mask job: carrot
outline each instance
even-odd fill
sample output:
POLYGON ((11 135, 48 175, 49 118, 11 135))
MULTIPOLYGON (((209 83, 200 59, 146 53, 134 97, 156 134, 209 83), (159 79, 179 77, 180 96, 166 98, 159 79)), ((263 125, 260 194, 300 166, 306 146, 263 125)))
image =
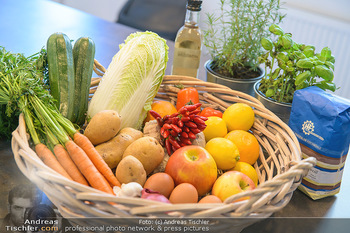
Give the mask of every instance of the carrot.
POLYGON ((52 152, 47 146, 42 143, 39 143, 35 145, 35 150, 38 156, 46 165, 65 177, 71 180, 73 180, 71 177, 61 165, 56 158, 52 152))
POLYGON ((65 143, 66 147, 69 155, 87 180, 92 187, 97 189, 114 195, 114 193, 111 187, 108 182, 102 174, 100 173, 92 162, 82 148, 79 147, 76 143, 71 140, 70 140, 65 143))
POLYGON ((88 138, 84 135, 78 132, 76 132, 73 137, 74 137, 74 142, 81 148, 82 148, 93 163, 101 174, 103 175, 112 186, 121 186, 120 182, 117 179, 114 175, 112 171, 95 148, 88 138))
POLYGON ((58 161, 67 172, 72 178, 73 180, 82 184, 85 185, 89 186, 89 185, 85 178, 79 170, 73 161, 64 147, 60 144, 56 144, 54 147, 54 154, 55 154, 58 161))

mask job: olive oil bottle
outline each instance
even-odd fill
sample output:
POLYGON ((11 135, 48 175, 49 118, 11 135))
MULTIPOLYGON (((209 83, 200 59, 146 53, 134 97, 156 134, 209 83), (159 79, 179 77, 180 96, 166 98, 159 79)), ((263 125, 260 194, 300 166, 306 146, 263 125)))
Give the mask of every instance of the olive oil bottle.
POLYGON ((184 75, 193 77, 197 78, 200 61, 202 42, 202 36, 201 31, 198 25, 199 17, 202 1, 196 0, 188 0, 185 21, 184 25, 180 28, 177 34, 175 41, 174 58, 173 57, 172 74, 175 75, 184 75))

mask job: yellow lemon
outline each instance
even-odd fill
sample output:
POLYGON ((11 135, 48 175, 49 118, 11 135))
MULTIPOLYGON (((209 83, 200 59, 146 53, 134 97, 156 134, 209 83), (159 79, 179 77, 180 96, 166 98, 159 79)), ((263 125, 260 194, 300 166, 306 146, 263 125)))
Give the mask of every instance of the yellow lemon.
POLYGON ((238 171, 243 173, 253 180, 253 181, 256 187, 258 184, 258 175, 256 171, 253 166, 245 162, 242 162, 238 161, 235 166, 235 167, 230 170, 234 171, 238 171))
POLYGON ((238 161, 245 162, 246 162, 252 165, 256 162, 259 156, 259 144, 256 138, 252 133, 242 130, 233 130, 226 135, 225 138, 228 139, 234 143, 238 148, 240 155, 240 160, 238 161))
POLYGON ((212 116, 213 117, 208 117, 208 120, 205 122, 207 126, 206 127, 203 131, 203 134, 204 132, 206 142, 207 142, 211 139, 217 137, 224 137, 227 133, 227 129, 225 121, 221 118, 220 117, 212 116))
POLYGON ((211 154, 215 161, 217 165, 218 169, 225 170, 227 170, 233 168, 236 164, 239 159, 239 151, 237 147, 234 143, 227 139, 221 137, 217 137, 212 139, 208 141, 205 147, 206 150, 211 154))
POLYGON ((242 103, 235 103, 228 107, 223 114, 222 118, 225 122, 227 126, 228 131, 236 130, 238 129, 247 131, 251 128, 253 124, 255 119, 255 115, 253 110, 249 105, 242 103))

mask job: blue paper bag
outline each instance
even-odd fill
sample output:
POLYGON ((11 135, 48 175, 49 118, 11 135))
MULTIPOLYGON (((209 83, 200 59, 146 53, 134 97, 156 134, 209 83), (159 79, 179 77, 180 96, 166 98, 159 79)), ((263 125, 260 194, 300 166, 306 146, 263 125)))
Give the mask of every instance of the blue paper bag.
POLYGON ((334 195, 339 192, 343 170, 349 148, 350 140, 350 101, 332 94, 326 92, 316 86, 312 86, 295 92, 294 94, 291 113, 289 121, 289 125, 296 135, 299 140, 301 146, 303 159, 311 156, 317 158, 317 163, 315 167, 311 169, 307 176, 303 180, 299 188, 313 199, 318 199, 329 196, 334 195))

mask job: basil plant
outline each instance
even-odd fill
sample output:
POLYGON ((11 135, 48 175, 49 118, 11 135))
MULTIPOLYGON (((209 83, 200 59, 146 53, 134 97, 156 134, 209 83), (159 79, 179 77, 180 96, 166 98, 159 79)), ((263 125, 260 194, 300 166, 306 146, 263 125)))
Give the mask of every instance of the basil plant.
POLYGON ((323 48, 320 53, 315 53, 315 47, 311 45, 300 44, 293 41, 291 33, 285 33, 282 28, 275 24, 272 24, 269 29, 275 39, 274 41, 268 38, 263 38, 261 41, 262 46, 267 52, 258 58, 260 62, 265 64, 265 76, 260 82, 259 90, 266 95, 266 97, 272 98, 278 102, 291 103, 293 98, 294 91, 296 90, 305 88, 309 86, 317 86, 324 90, 336 91, 336 87, 333 82, 334 74, 334 65, 335 59, 328 47, 323 48))

